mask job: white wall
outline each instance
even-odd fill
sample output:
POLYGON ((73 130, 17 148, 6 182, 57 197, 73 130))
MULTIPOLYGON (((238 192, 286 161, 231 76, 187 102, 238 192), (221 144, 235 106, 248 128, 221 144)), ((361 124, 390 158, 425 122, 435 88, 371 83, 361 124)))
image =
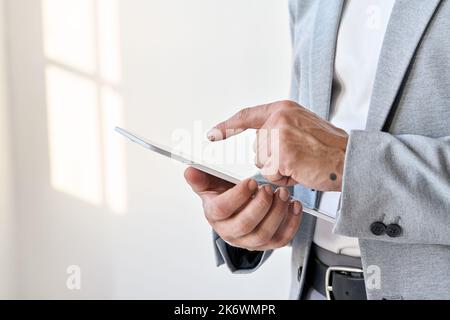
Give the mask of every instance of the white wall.
POLYGON ((13 298, 15 293, 13 267, 14 263, 13 246, 13 238, 14 224, 13 209, 12 170, 10 140, 10 127, 8 95, 7 68, 6 49, 4 0, 0 0, 0 299, 13 298))
MULTIPOLYGON (((50 136, 49 113, 45 84, 45 58, 43 53, 41 12, 40 1, 8 0, 12 95, 14 162, 16 167, 17 251, 18 292, 21 298, 152 298, 156 299, 175 298, 287 298, 289 282, 289 250, 281 250, 257 274, 246 276, 232 276, 225 268, 217 269, 214 263, 210 230, 202 215, 200 203, 183 180, 183 168, 127 143, 125 172, 126 214, 116 214, 104 203, 90 203, 55 187, 52 178, 53 167, 51 141, 57 138, 50 136), (82 291, 71 291, 66 288, 66 267, 78 264, 82 270, 82 291)), ((288 93, 290 56, 287 7, 286 1, 256 0, 239 1, 183 0, 120 0, 120 24, 122 79, 118 87, 124 103, 124 126, 167 143, 174 129, 181 128, 191 130, 195 121, 203 120, 204 129, 244 106, 285 98, 288 93)), ((79 134, 73 128, 74 116, 62 134, 74 138, 68 151, 81 150, 72 166, 92 156, 82 147, 94 143, 98 137, 79 134)), ((114 166, 115 160, 102 153, 100 157, 99 177, 105 174, 104 167, 114 166)), ((117 147, 122 141, 106 126, 103 137, 117 147)), ((86 128, 90 122, 80 120, 74 128, 86 128)), ((72 114, 74 109, 69 109, 72 97, 67 96, 67 113, 72 114)))

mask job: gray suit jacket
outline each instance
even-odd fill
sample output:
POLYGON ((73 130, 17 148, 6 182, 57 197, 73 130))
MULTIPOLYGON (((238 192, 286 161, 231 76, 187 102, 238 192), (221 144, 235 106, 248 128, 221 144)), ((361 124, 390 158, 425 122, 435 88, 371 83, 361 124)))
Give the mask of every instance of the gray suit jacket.
MULTIPOLYGON (((397 0, 389 23, 380 58, 366 130, 352 132, 346 158, 342 202, 334 232, 341 235, 359 238, 369 299, 450 299, 450 3, 446 0, 397 0), (377 236, 371 233, 370 225, 375 222, 400 225, 403 231, 400 237, 391 238, 387 235, 377 236)), ((343 4, 343 0, 290 0, 290 9, 294 55, 292 99, 307 107, 325 119, 329 119, 335 47, 343 4)), ((305 215, 300 229, 292 243, 292 278, 291 299, 299 299, 304 287, 304 277, 316 222, 315 218, 305 215)), ((250 268, 237 265, 230 257, 228 245, 215 235, 217 265, 226 263, 233 272, 253 272, 270 257, 270 252, 261 253, 258 262, 250 268)), ((295 195, 308 207, 316 207, 320 194, 297 185, 295 195)))

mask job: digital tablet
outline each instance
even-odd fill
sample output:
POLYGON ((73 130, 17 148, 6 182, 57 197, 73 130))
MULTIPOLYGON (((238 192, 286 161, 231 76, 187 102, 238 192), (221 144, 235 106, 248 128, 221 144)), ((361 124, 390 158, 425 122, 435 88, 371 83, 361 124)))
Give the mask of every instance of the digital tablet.
MULTIPOLYGON (((216 167, 213 165, 204 163, 192 157, 191 155, 185 155, 175 151, 170 148, 143 138, 122 128, 116 127, 115 131, 137 144, 147 149, 166 157, 185 164, 216 177, 234 184, 238 184, 241 180, 238 176, 221 168, 216 167)), ((319 211, 306 208, 303 208, 303 211, 316 217, 335 224, 335 219, 327 214, 319 211)))

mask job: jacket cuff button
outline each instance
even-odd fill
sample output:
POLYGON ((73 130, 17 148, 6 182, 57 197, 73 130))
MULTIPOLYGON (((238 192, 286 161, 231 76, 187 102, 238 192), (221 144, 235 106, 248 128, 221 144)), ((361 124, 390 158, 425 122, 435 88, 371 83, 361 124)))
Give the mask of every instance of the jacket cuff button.
POLYGON ((387 226, 386 232, 389 237, 394 238, 400 237, 402 234, 402 229, 399 225, 395 224, 390 224, 392 225, 387 226))
POLYGON ((374 222, 370 227, 371 232, 376 236, 381 236, 386 234, 387 228, 385 224, 381 222, 374 222))

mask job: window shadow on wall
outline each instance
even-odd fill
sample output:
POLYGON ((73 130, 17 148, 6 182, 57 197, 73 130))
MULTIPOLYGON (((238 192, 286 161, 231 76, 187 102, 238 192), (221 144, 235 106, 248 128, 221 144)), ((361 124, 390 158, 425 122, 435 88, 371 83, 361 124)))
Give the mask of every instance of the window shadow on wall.
POLYGON ((45 74, 47 104, 50 170, 50 182, 54 189, 96 206, 104 206, 118 214, 125 214, 127 210, 125 143, 113 131, 114 126, 124 126, 124 113, 121 92, 121 69, 119 13, 119 0, 42 0, 43 44, 46 65, 45 74))

